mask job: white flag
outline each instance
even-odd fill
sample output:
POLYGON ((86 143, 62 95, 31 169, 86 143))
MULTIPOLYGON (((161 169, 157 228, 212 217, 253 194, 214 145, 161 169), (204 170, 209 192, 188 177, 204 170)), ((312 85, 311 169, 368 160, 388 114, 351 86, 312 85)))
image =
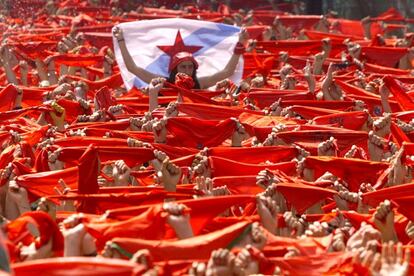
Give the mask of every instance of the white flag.
MULTIPOLYGON (((238 40, 238 35, 241 28, 223 24, 204 21, 175 18, 171 19, 147 20, 123 23, 116 25, 122 29, 127 48, 137 66, 138 66, 148 71, 168 78, 168 69, 171 57, 170 54, 185 51, 191 52, 199 65, 197 72, 197 78, 211 75, 223 69, 227 64, 233 54, 233 50, 238 40)), ((116 39, 114 37, 114 46, 116 58, 127 90, 134 86, 141 87, 145 85, 145 83, 127 70, 124 62, 116 39)), ((243 71, 243 60, 241 57, 234 74, 231 78, 233 82, 237 83, 241 80, 243 71)))

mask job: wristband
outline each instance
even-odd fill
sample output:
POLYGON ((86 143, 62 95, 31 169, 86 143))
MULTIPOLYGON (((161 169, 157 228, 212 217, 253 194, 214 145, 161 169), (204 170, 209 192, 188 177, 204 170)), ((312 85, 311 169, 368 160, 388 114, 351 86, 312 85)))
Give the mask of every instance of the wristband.
POLYGON ((119 43, 123 41, 125 41, 125 39, 123 38, 121 39, 116 40, 119 42, 117 43, 119 43))
POLYGON ((242 43, 238 42, 235 47, 234 50, 234 54, 239 55, 241 55, 245 53, 246 49, 244 45, 242 43))

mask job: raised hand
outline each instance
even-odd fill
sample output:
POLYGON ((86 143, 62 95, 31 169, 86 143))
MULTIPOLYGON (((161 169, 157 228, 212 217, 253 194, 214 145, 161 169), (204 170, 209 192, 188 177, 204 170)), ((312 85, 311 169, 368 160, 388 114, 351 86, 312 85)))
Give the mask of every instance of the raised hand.
POLYGON ((390 132, 392 131, 390 130, 391 124, 391 114, 389 113, 385 113, 384 116, 374 121, 374 129, 375 134, 381 137, 384 137, 391 133, 390 132))
POLYGON ((249 136, 244 126, 236 119, 236 128, 231 138, 232 144, 231 142, 232 147, 241 147, 242 145, 242 141, 246 140, 249 136))
POLYGON ((245 44, 246 44, 249 38, 249 36, 247 30, 244 28, 243 27, 240 31, 238 39, 238 43, 239 42, 244 45, 245 44))
POLYGON ((377 135, 372 131, 370 131, 368 135, 368 148, 370 156, 371 161, 380 161, 383 159, 384 155, 384 146, 386 145, 386 141, 384 139, 377 135))
POLYGON ((178 204, 173 202, 163 204, 163 209, 168 212, 167 223, 174 229, 176 234, 179 239, 184 239, 188 238, 193 237, 193 233, 192 228, 190 222, 190 216, 185 212, 186 206, 182 204, 178 204))
POLYGON ((381 231, 382 235, 382 239, 384 242, 391 241, 398 241, 398 238, 396 234, 394 223, 394 213, 391 207, 391 204, 389 200, 385 200, 385 201, 380 203, 380 204, 377 208, 373 216, 374 216, 374 222, 377 228, 381 231))
POLYGON ((332 137, 330 137, 330 139, 323 142, 318 145, 318 156, 336 156, 337 148, 335 139, 332 137))
POLYGON ((116 26, 116 27, 113 28, 112 33, 113 35, 118 41, 124 39, 124 37, 123 32, 121 28, 116 26))
POLYGON ((233 275, 234 271, 234 269, 235 255, 227 249, 220 249, 214 250, 212 253, 207 265, 206 276, 219 275, 233 275))
POLYGON ((178 183, 181 177, 182 173, 181 168, 170 162, 169 157, 167 157, 163 160, 161 168, 157 175, 163 186, 165 190, 171 192, 175 192, 176 190, 176 186, 178 183))
POLYGON ((254 259, 250 252, 252 247, 248 245, 239 252, 234 261, 235 265, 234 269, 237 276, 238 275, 245 276, 249 275, 253 275, 259 273, 259 266, 258 262, 254 259))
POLYGON ((128 186, 131 182, 131 175, 130 177, 131 170, 123 160, 117 160, 114 165, 113 169, 114 185, 117 186, 128 186))
POLYGON ((64 162, 63 162, 58 159, 60 154, 61 150, 58 149, 53 152, 48 152, 48 161, 49 169, 52 170, 60 170, 64 168, 64 162))
POLYGON ((269 196, 260 195, 256 197, 257 206, 257 210, 261 220, 262 225, 270 232, 274 234, 278 233, 277 232, 277 219, 278 209, 277 202, 274 200, 269 196))
POLYGON ((360 227, 349 239, 346 245, 346 251, 357 252, 369 249, 375 252, 376 250, 378 241, 381 239, 381 232, 376 229, 372 227, 372 225, 363 222, 360 227))
POLYGON ((155 120, 155 121, 152 126, 152 128, 154 135, 154 141, 157 143, 166 143, 167 135, 167 130, 166 128, 167 120, 163 119, 159 120, 155 120))

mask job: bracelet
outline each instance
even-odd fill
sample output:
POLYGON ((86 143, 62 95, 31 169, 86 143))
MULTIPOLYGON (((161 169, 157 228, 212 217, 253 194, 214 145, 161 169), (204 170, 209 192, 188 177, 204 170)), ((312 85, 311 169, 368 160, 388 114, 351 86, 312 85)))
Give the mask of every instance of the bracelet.
POLYGON ((238 42, 237 43, 234 49, 234 54, 239 55, 241 55, 245 53, 246 49, 244 45, 242 43, 238 42))
POLYGON ((119 43, 123 41, 125 41, 125 39, 123 38, 121 39, 116 40, 119 42, 117 43, 119 43))

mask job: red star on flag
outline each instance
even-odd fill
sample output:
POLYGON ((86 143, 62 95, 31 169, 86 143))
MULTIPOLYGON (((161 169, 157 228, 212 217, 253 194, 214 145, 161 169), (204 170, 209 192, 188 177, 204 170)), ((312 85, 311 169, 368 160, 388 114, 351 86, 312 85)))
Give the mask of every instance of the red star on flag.
POLYGON ((202 46, 190 45, 185 45, 182 38, 180 31, 178 31, 175 40, 174 45, 170 45, 156 46, 172 58, 175 54, 182 52, 187 52, 192 54, 203 48, 202 46))

